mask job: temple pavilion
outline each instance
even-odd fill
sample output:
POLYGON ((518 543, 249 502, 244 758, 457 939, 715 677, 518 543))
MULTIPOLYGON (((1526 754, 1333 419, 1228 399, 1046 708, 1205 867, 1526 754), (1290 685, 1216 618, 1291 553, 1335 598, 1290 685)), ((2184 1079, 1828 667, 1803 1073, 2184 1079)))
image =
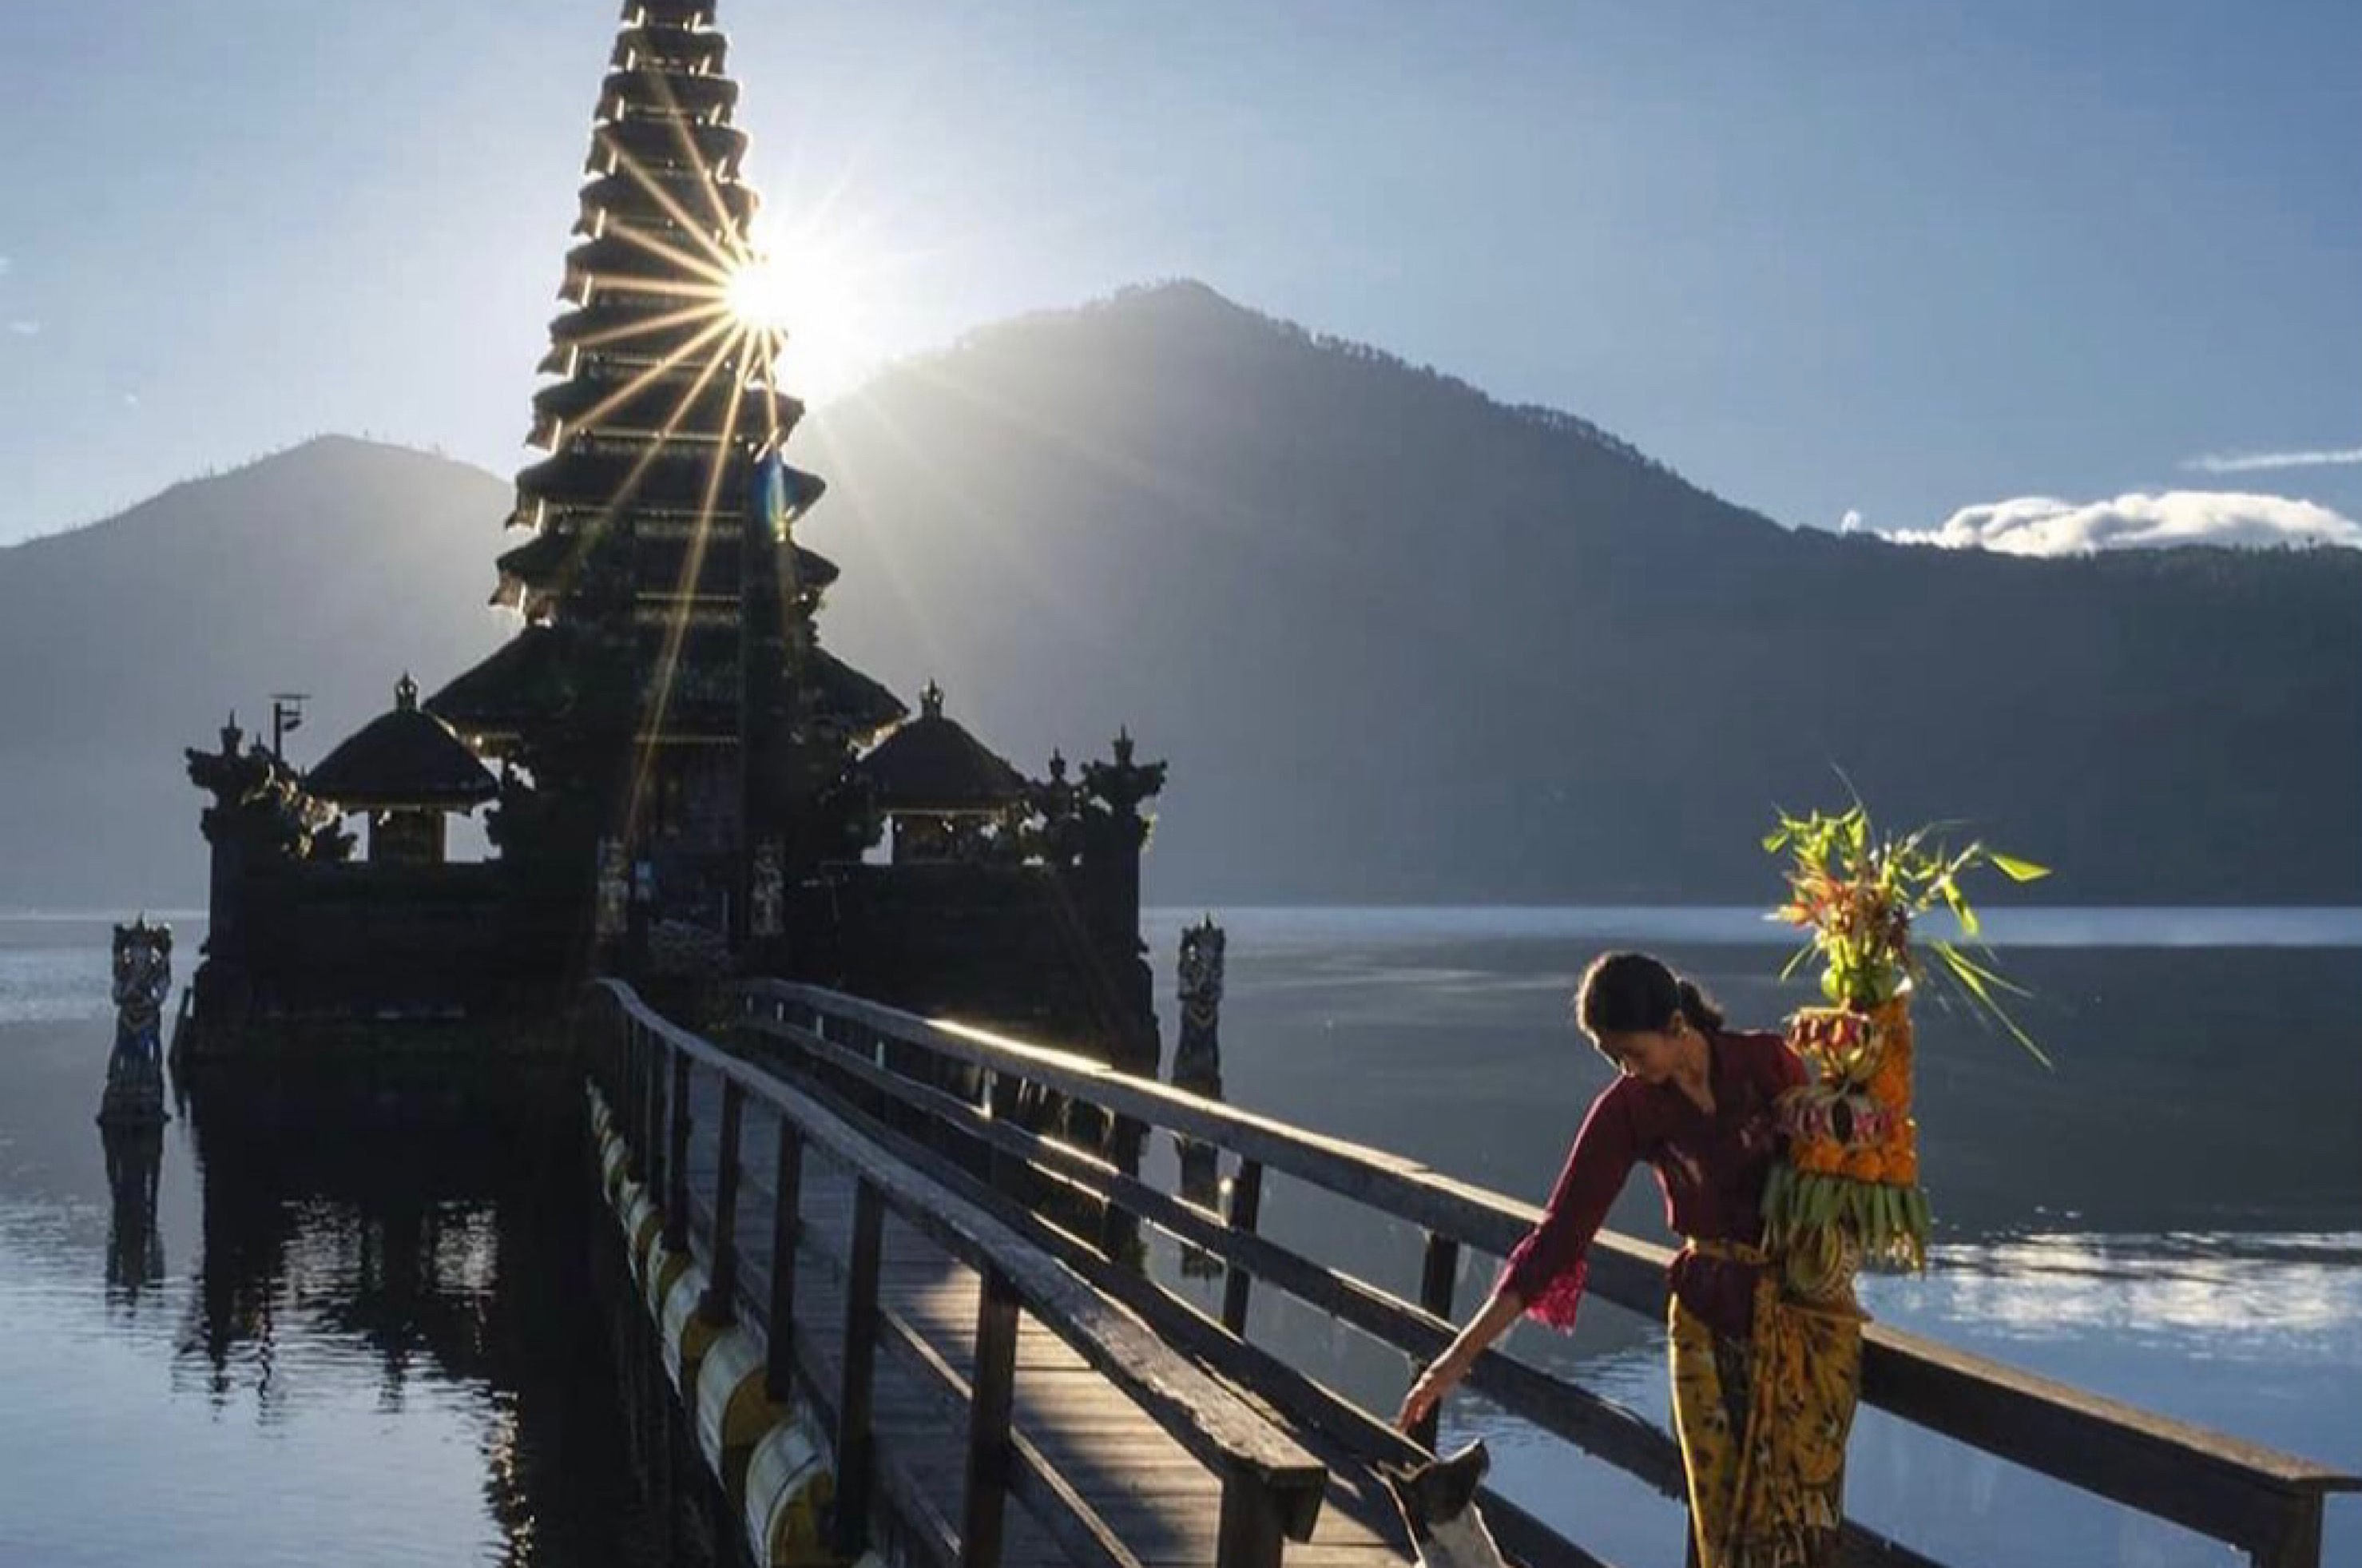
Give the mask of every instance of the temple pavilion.
POLYGON ((395 705, 345 741, 304 775, 307 791, 347 813, 367 813, 369 831, 367 858, 373 865, 434 866, 445 863, 448 816, 467 813, 498 796, 499 782, 447 723, 417 707, 418 686, 405 671, 395 685, 395 705))
POLYGON ((944 712, 944 692, 932 679, 921 694, 921 715, 900 725, 855 764, 859 775, 868 785, 871 802, 885 820, 894 865, 973 860, 1011 851, 1014 833, 1035 790, 1014 767, 944 712))

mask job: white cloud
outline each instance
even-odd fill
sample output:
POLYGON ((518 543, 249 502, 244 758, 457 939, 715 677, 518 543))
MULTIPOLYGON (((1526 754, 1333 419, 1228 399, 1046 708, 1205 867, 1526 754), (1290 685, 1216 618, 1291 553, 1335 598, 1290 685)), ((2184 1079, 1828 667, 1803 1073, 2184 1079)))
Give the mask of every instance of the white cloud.
POLYGON ((1838 531, 1841 535, 1852 535, 1861 531, 1866 524, 1863 515, 1858 509, 1848 509, 1841 517, 1838 531))
POLYGON ((2331 449, 2307 449, 2254 453, 2208 454, 2185 460, 2181 466, 2186 469, 2216 474, 2227 474, 2298 468, 2362 464, 2362 447, 2331 449))
POLYGON ((2069 556, 2116 549, 2203 545, 2254 547, 2323 543, 2362 548, 2362 525, 2314 502, 2285 497, 2235 492, 2183 491, 2121 495, 2112 500, 2079 503, 2047 497, 2024 497, 1961 508, 1937 529, 1894 531, 1884 536, 1897 542, 2033 556, 2069 556))

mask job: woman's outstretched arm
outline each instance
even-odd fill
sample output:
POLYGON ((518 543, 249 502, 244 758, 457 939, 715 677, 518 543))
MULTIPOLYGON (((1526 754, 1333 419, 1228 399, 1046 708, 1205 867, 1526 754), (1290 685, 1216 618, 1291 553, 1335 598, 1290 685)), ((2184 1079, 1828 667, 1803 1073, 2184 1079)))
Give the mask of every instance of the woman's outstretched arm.
POLYGON ((1496 1290, 1480 1311, 1462 1329, 1440 1356, 1422 1370, 1405 1397, 1396 1418, 1396 1426, 1407 1431, 1418 1424, 1434 1405, 1462 1381, 1476 1359, 1512 1325, 1524 1311, 1524 1301, 1505 1285, 1496 1290))
POLYGON ((1594 1102, 1552 1191, 1542 1221, 1511 1253, 1485 1305, 1415 1382, 1397 1414, 1397 1424, 1407 1430, 1464 1377, 1475 1360, 1531 1307, 1555 1327, 1571 1327, 1583 1284, 1585 1253, 1637 1157, 1638 1142, 1627 1104, 1612 1087, 1594 1102))

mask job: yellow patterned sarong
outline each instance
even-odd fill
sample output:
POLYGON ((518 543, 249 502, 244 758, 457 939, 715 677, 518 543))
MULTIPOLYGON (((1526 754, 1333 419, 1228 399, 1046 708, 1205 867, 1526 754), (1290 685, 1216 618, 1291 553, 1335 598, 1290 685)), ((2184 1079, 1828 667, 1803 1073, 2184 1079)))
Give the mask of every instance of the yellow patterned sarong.
MULTIPOLYGON (((1860 1389, 1861 1319, 1856 1314, 1818 1311, 1783 1298, 1772 1270, 1757 1281, 1749 1342, 1720 1337, 1675 1299, 1669 1311, 1673 1411, 1687 1476, 1699 1568, 1814 1568, 1829 1560, 1840 1519, 1846 1445, 1860 1389)), ((1766 1261, 1760 1249, 1725 1242, 1692 1242, 1699 1254, 1755 1264, 1766 1261)))

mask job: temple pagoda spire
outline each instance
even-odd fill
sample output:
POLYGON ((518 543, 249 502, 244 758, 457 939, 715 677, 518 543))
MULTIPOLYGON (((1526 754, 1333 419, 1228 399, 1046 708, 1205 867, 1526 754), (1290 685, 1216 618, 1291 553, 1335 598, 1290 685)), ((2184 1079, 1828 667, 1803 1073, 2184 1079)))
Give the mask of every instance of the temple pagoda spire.
MULTIPOLYGON (((730 903, 748 848, 743 784, 743 602, 748 582, 791 583, 791 636, 766 636, 759 657, 805 649, 788 678, 844 690, 812 644, 809 624, 837 568, 795 543, 791 525, 823 494, 822 480, 770 458, 773 529, 742 529, 757 452, 777 454, 803 412, 774 381, 780 333, 734 309, 733 281, 756 261, 750 228, 761 200, 742 173, 748 138, 734 123, 739 99, 712 0, 630 0, 598 95, 577 220, 527 439, 549 455, 520 471, 510 525, 527 536, 501 557, 493 602, 519 610, 526 623, 515 640, 434 696, 426 705, 485 750, 521 765, 540 792, 596 802, 594 809, 539 812, 579 841, 593 831, 652 867, 667 904, 700 921, 730 903), (749 560, 748 550, 778 551, 777 567, 749 560)), ((861 714, 831 714, 825 688, 811 693, 809 710, 847 750, 900 715, 865 699, 861 714)), ((530 835, 535 803, 519 798, 505 831, 530 835)), ((577 841, 548 858, 590 865, 592 845, 577 841)))

